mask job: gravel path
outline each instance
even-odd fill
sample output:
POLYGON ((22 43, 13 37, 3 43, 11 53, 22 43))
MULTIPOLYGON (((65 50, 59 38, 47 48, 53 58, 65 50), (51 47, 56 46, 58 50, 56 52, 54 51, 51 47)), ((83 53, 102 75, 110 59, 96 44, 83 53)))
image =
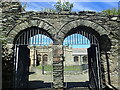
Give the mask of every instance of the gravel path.
MULTIPOLYGON (((29 88, 32 88, 30 90, 32 89, 32 90, 47 90, 48 87, 48 90, 49 90, 49 88, 52 88, 53 77, 52 77, 52 74, 48 74, 45 72, 45 74, 43 76, 42 71, 38 69, 35 68, 32 68, 30 69, 30 75, 29 75, 29 88), (42 88, 42 89, 39 89, 42 88), (44 88, 44 89, 43 89, 44 88)), ((85 74, 80 74, 80 75, 64 75, 64 81, 68 83, 65 83, 65 87, 69 88, 70 90, 82 90, 79 88, 78 87, 87 87, 88 86, 88 82, 85 81, 88 81, 88 73, 85 73, 85 74), (76 89, 74 89, 75 87, 77 87, 76 89), (73 88, 73 89, 70 89, 70 88, 73 88)), ((87 90, 86 88, 85 90, 87 90)))

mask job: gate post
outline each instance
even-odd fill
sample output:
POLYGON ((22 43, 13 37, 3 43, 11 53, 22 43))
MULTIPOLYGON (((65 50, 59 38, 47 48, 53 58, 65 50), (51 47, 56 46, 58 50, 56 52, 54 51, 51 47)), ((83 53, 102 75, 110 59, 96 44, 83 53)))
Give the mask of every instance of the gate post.
POLYGON ((53 45, 53 88, 61 90, 63 90, 64 86, 64 83, 63 85, 64 81, 63 69, 64 71, 63 66, 63 46, 61 45, 53 45))
POLYGON ((12 83, 13 75, 13 51, 12 47, 13 49, 13 44, 7 43, 8 44, 4 44, 2 47, 2 68, 3 66, 2 71, 2 89, 4 90, 5 89, 12 88, 13 82, 12 83))

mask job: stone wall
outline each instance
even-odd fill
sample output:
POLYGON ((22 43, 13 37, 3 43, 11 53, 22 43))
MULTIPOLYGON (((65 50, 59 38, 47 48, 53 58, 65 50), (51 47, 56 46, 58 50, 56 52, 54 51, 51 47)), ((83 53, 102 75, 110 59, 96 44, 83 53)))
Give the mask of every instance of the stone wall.
MULTIPOLYGON (((7 43, 9 44, 13 44, 16 37, 19 33, 20 32, 26 29, 26 28, 35 27, 41 28, 47 31, 53 39, 55 43, 59 44, 58 45, 62 45, 62 42, 67 35, 72 34, 74 34, 72 32, 68 34, 69 31, 73 29, 78 29, 78 27, 82 27, 80 29, 88 30, 90 32, 96 36, 100 43, 101 55, 101 61, 102 65, 103 75, 105 75, 103 82, 107 84, 111 84, 116 87, 118 82, 116 82, 118 75, 117 75, 119 70, 118 69, 118 52, 119 46, 118 44, 120 39, 120 35, 118 32, 120 29, 118 25, 120 23, 117 17, 118 16, 108 16, 102 13, 99 13, 87 11, 86 12, 82 11, 78 13, 74 12, 69 13, 63 12, 60 13, 56 12, 36 12, 30 11, 32 12, 26 12, 21 8, 20 3, 8 3, 4 2, 6 3, 2 3, 2 29, 0 29, 2 33, 0 33, 1 36, 7 37, 7 43), (109 68, 107 67, 108 65, 109 67, 109 68), (111 77, 110 78, 110 79, 107 78, 111 77), (110 80, 111 82, 108 81, 110 80), (108 72, 109 70, 109 74, 108 72)), ((62 63, 63 57, 58 53, 57 57, 54 52, 53 50, 53 65, 54 87, 57 88, 62 88, 63 86, 63 78, 64 80, 63 73, 63 61, 62 63), (55 61, 59 59, 61 61, 55 61)), ((11 48, 7 50, 11 50, 11 54, 8 54, 9 52, 5 53, 8 55, 5 56, 3 53, 3 57, 7 58, 9 55, 11 56, 13 52, 11 48)), ((6 60, 2 63, 6 62, 10 61, 10 62, 14 61, 9 58, 8 59, 4 59, 2 60, 6 60)), ((8 76, 5 77, 9 77, 8 73, 4 73, 8 70, 4 69, 2 70, 4 71, 3 74, 8 76)), ((11 66, 8 65, 13 65, 13 63, 11 64, 8 63, 7 68, 11 66)), ((9 80, 8 80, 8 83, 10 83, 9 80)), ((13 70, 10 71, 10 72, 11 73, 13 70)), ((3 67, 5 67, 4 64, 3 67)), ((7 80, 3 80, 6 81, 7 81, 7 80)), ((59 50, 59 46, 58 47, 59 50)))
POLYGON ((1 8, 0 8, 2 12, 1 11, 2 16, 1 14, 2 21, 2 25, 0 25, 1 29, 0 27, 0 37, 1 35, 0 39, 2 40, 2 89, 5 88, 3 89, 8 88, 12 88, 13 86, 12 87, 13 81, 12 83, 13 75, 13 70, 14 72, 13 68, 14 70, 13 65, 13 44, 10 43, 8 44, 7 45, 6 38, 7 37, 5 33, 7 33, 10 28, 14 28, 13 27, 16 22, 15 22, 17 18, 15 17, 16 13, 19 13, 23 11, 22 6, 21 8, 20 3, 16 2, 7 2, 9 3, 5 2, 0 2, 1 6, 1 8))

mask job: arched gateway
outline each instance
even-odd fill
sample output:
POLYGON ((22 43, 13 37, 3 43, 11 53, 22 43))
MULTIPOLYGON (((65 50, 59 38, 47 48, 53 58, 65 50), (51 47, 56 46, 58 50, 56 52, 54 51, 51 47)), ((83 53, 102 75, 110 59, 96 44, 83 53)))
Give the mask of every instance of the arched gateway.
MULTIPOLYGON (((106 87, 106 85, 111 84, 112 79, 110 76, 110 72, 112 73, 118 67, 115 67, 117 59, 116 55, 113 52, 119 48, 117 47, 113 48, 114 44, 118 42, 117 38, 112 38, 114 37, 114 33, 113 28, 111 28, 112 24, 118 25, 117 19, 116 21, 109 21, 109 18, 105 16, 99 15, 97 13, 93 12, 82 12, 78 14, 76 13, 71 13, 67 14, 63 13, 47 13, 27 12, 22 12, 17 14, 14 16, 13 14, 13 17, 17 16, 22 15, 22 18, 19 17, 17 21, 13 27, 9 29, 6 29, 7 33, 3 33, 7 36, 8 43, 8 47, 10 45, 9 49, 11 49, 14 54, 12 59, 13 63, 13 74, 11 82, 12 82, 13 86, 12 88, 26 88, 27 84, 28 77, 27 76, 28 66, 26 66, 29 62, 29 49, 26 47, 31 44, 30 38, 36 35, 41 34, 46 36, 50 38, 53 42, 52 46, 53 62, 53 82, 52 87, 54 88, 63 89, 64 87, 64 75, 63 71, 64 53, 64 47, 63 42, 66 37, 76 33, 84 36, 89 39, 90 43, 90 47, 88 50, 89 73, 89 76, 90 88, 98 90, 100 90, 106 87), (113 54, 116 58, 116 62, 113 59, 114 64, 110 64, 113 66, 109 66, 109 60, 112 60, 113 56, 113 54), (24 61, 20 61, 18 57, 20 55, 24 61), (18 53, 17 49, 21 50, 20 54, 18 56, 18 53), (24 49, 26 52, 24 55, 22 54, 24 49), (21 72, 25 74, 21 76, 21 72), (109 56, 108 55, 108 51, 109 53, 110 51, 109 56), (24 80, 22 79, 23 77, 24 75, 24 80), (29 19, 26 17, 29 16, 29 19), (21 67, 21 69, 18 68, 21 67), (33 15, 31 14, 34 13, 33 15)), ((37 39, 41 39, 37 41, 43 40, 42 39, 42 38, 38 36, 38 38, 33 38, 33 42, 37 39)), ((114 29, 118 30, 117 26, 114 29)), ((40 45, 39 41, 37 44, 40 45)), ((48 42, 47 39, 45 43, 48 42)), ((76 44, 78 43, 80 42, 76 42, 76 44)), ((2 23, 5 24, 7 23, 2 23)))

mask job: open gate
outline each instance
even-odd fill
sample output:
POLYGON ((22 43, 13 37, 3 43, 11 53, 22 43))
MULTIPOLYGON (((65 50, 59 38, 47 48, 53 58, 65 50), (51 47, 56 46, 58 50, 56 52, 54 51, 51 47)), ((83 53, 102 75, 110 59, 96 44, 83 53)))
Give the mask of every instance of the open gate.
POLYGON ((89 70, 89 74, 90 88, 93 90, 101 90, 102 88, 101 80, 100 77, 101 77, 100 70, 100 63, 99 59, 98 46, 96 45, 91 45, 90 49, 89 47, 88 50, 88 58, 89 70))
POLYGON ((21 46, 23 45, 16 45, 15 52, 16 52, 15 57, 15 64, 14 62, 15 66, 14 64, 15 68, 15 72, 14 76, 15 74, 14 79, 14 88, 28 88, 28 80, 29 70, 30 58, 29 57, 30 53, 30 49, 26 46, 28 45, 21 46))
MULTIPOLYGON (((101 75, 101 69, 99 52, 100 54, 99 47, 99 43, 96 37, 90 32, 89 32, 82 30, 78 30, 76 31, 72 31, 72 35, 71 33, 68 33, 68 36, 65 38, 63 43, 64 47, 64 76, 65 88, 73 87, 69 85, 70 78, 68 81, 69 74, 70 75, 76 75, 81 74, 82 71, 89 69, 89 87, 93 90, 100 90, 102 89, 101 78, 100 79, 101 75), (88 64, 84 65, 86 64, 81 63, 81 61, 79 59, 83 60, 78 55, 74 55, 74 51, 71 49, 75 49, 71 46, 74 45, 90 45, 90 46, 86 52, 88 53, 86 55, 88 60, 88 64), (68 66, 68 62, 66 61, 71 61, 73 63, 75 63, 68 66), (69 70, 66 70, 66 67, 70 67, 69 68, 69 70), (70 71, 70 72, 67 71, 71 70, 70 71), (72 53, 70 53, 71 51, 72 53), (70 46, 72 47, 69 47, 70 46), (72 55, 73 54, 73 57, 72 55)), ((75 51, 77 52, 78 51, 78 47, 75 51)), ((78 85, 78 87, 80 86, 82 85, 78 85)), ((73 80, 74 82, 74 79, 73 80)))
POLYGON ((45 86, 52 87, 52 54, 51 55, 52 49, 52 43, 53 43, 52 39, 51 39, 49 34, 42 29, 37 28, 35 27, 31 27, 33 28, 29 28, 21 32, 16 36, 14 44, 14 67, 13 76, 14 74, 13 79, 13 87, 15 90, 21 88, 28 88, 29 74, 29 67, 31 63, 31 61, 33 62, 32 66, 35 67, 39 65, 41 65, 42 69, 42 71, 40 67, 41 74, 44 75, 45 72, 49 73, 50 76, 51 74, 51 84, 49 85, 47 85, 45 86), (32 54, 34 54, 32 59, 31 57, 31 49, 33 46, 33 52, 32 54), (48 66, 47 62, 50 60, 51 60, 50 64, 48 66), (34 47, 37 47, 35 50, 34 47), (49 58, 50 56, 51 58, 49 58))

